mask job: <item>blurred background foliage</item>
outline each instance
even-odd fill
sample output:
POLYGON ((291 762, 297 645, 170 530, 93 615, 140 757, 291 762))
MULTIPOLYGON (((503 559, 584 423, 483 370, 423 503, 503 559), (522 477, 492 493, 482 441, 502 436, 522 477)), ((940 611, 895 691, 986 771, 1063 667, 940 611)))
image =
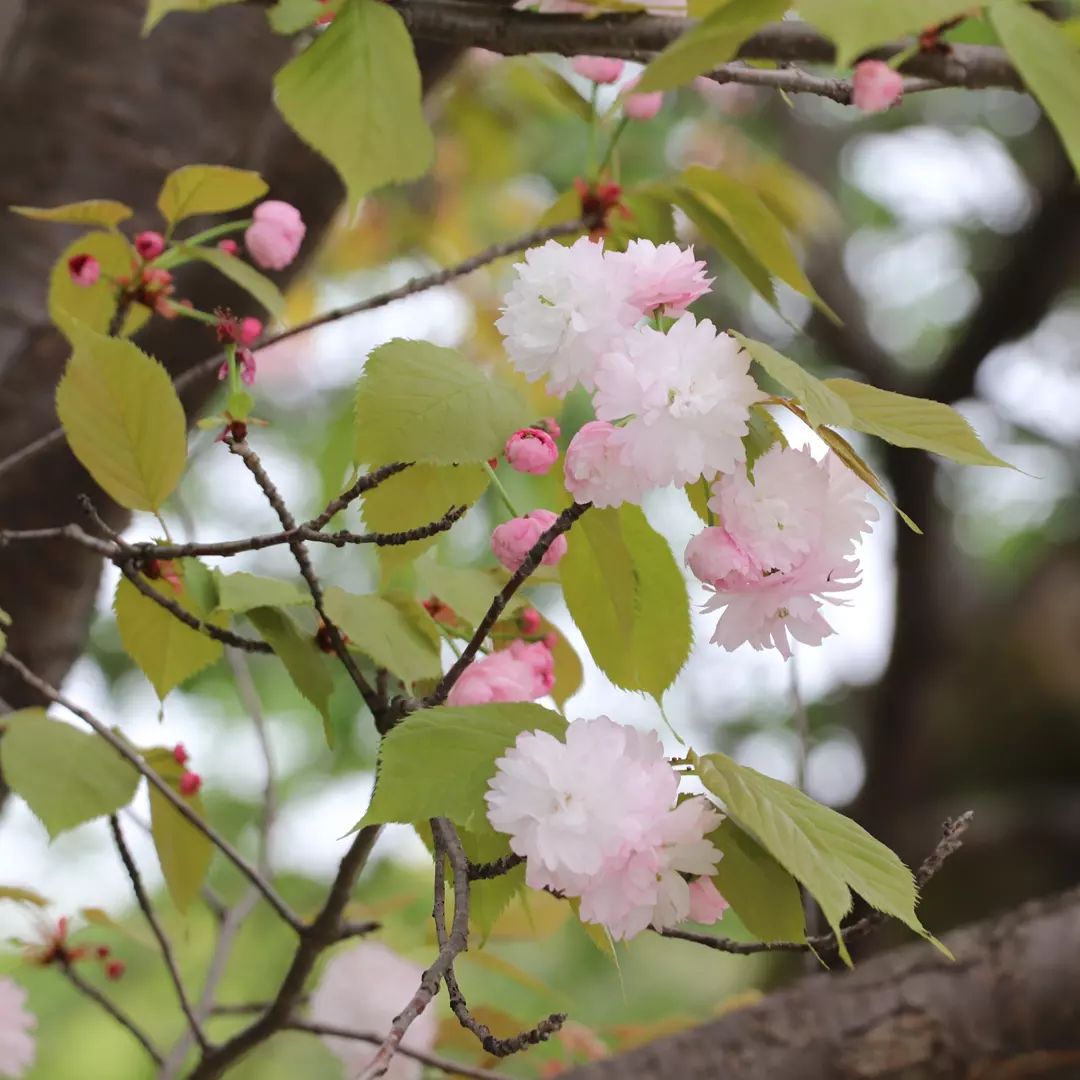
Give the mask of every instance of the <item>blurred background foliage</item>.
MULTIPOLYGON (((1080 503, 1077 492, 1080 199, 1056 142, 1029 98, 1004 91, 942 91, 912 97, 887 115, 868 118, 827 101, 715 86, 672 93, 656 121, 629 126, 618 167, 633 216, 615 232, 694 241, 718 282, 699 314, 777 345, 821 374, 853 374, 883 386, 958 401, 987 443, 1019 471, 944 468, 915 453, 859 444, 927 535, 909 535, 887 509, 864 558, 867 582, 836 620, 838 636, 795 659, 810 726, 805 762, 795 734, 789 671, 778 657, 706 647, 708 620, 696 620, 698 645, 666 704, 670 720, 699 749, 721 749, 852 813, 913 863, 931 849, 944 816, 976 809, 970 844, 928 891, 925 921, 935 932, 1080 877, 1080 503), (774 312, 722 255, 650 189, 693 163, 724 170, 769 193, 799 234, 813 283, 844 321, 840 328, 783 285, 774 312)), ((288 299, 288 324, 445 266, 560 215, 587 153, 583 86, 563 61, 471 53, 427 102, 438 137, 437 165, 423 182, 367 199, 355 221, 341 219, 288 299)), ((528 910, 513 904, 482 949, 473 947, 459 970, 469 1000, 499 1034, 562 1008, 613 1051, 736 1006, 798 970, 802 960, 748 960, 647 936, 607 957, 550 897, 532 897, 528 910)), ((510 260, 458 282, 260 353, 257 448, 297 515, 317 512, 350 471, 352 386, 371 347, 398 334, 452 344, 511 378, 494 324, 510 260)), ((89 649, 66 683, 69 694, 142 743, 185 742, 203 779, 207 810, 223 833, 253 847, 264 769, 229 664, 217 663, 159 704, 120 646, 110 608, 114 576, 104 585, 89 649)), ((333 701, 337 747, 327 750, 319 720, 275 663, 253 656, 249 667, 271 734, 282 809, 273 844, 284 894, 303 912, 314 911, 346 832, 364 811, 373 776, 375 732, 343 678, 333 701)), ((108 944, 129 965, 114 994, 163 1044, 180 1034, 174 998, 100 822, 48 844, 44 832, 16 799, 0 819, 0 879, 37 888, 53 902, 47 917, 102 907, 112 921, 79 929, 74 940, 108 944)), ((42 1038, 33 1078, 55 1080, 151 1076, 136 1046, 52 971, 26 968, 15 948, 0 963, 29 987, 42 1038)), ((358 890, 355 915, 381 919, 384 939, 419 963, 431 955, 430 866, 414 836, 393 828, 358 890)), ((211 541, 265 529, 269 513, 236 462, 202 432, 170 521, 177 535, 211 541)), ((485 541, 501 510, 484 502, 425 557, 426 573, 379 562, 367 549, 317 552, 323 577, 360 593, 384 580, 426 596, 433 563, 491 568, 485 541)), ((244 927, 223 983, 226 1002, 263 1001, 287 962, 291 935, 261 906, 244 927)), ((201 905, 184 921, 165 900, 151 847, 134 820, 125 824, 195 988, 211 952, 215 917, 201 905)), ((341 1077, 341 1067, 314 1037, 282 1034, 229 1074, 241 1078, 341 1077)), ((585 656, 584 684, 566 710, 662 727, 651 704, 610 687, 585 656)), ((568 1037, 499 1067, 519 1076, 546 1075, 589 1054, 594 1037, 574 1027, 568 1037)), ((680 555, 694 522, 681 494, 661 492, 646 510, 680 555)), ((589 417, 583 397, 560 402, 523 383, 538 416, 559 417, 565 441, 589 417)), ((522 507, 558 505, 558 481, 512 474, 504 478, 522 507)), ((10 936, 33 941, 47 915, 0 900, 0 924, 10 936)), ((288 554, 272 550, 232 561, 229 568, 292 577, 288 554)), ((529 595, 581 651, 554 590, 538 584, 529 595)), ((440 1049, 479 1062, 483 1053, 449 1021, 440 1049)), ((236 899, 243 885, 218 859, 210 883, 221 898, 236 899)), ((130 535, 154 534, 153 521, 137 519, 130 535)), ((212 1030, 222 1036, 241 1021, 223 1016, 212 1030)), ((740 936, 733 916, 719 930, 740 936)))

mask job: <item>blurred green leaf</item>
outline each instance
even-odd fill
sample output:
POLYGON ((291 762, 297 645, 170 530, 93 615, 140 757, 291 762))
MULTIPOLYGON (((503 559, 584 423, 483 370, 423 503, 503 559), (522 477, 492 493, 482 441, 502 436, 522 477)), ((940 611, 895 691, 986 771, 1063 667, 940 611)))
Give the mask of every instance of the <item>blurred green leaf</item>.
POLYGON ((294 34, 313 24, 318 17, 326 11, 325 5, 316 0, 280 0, 266 12, 271 29, 277 33, 287 35, 294 34))
POLYGON ((225 573, 215 568, 213 575, 217 593, 217 610, 234 613, 243 613, 259 607, 272 607, 309 606, 313 603, 310 593, 300 582, 263 577, 244 572, 225 573))
POLYGON ((197 215, 225 213, 248 205, 266 194, 269 187, 257 172, 218 165, 193 164, 178 168, 167 176, 158 195, 157 206, 170 228, 187 218, 197 215))
POLYGON ((25 206, 11 206, 10 211, 29 219, 58 223, 95 225, 108 229, 114 228, 121 222, 131 217, 134 212, 127 204, 113 200, 97 199, 82 201, 49 208, 41 208, 25 206))
POLYGON ((8 886, 0 885, 0 900, 4 899, 37 907, 49 907, 50 901, 39 893, 32 889, 16 886, 8 886))

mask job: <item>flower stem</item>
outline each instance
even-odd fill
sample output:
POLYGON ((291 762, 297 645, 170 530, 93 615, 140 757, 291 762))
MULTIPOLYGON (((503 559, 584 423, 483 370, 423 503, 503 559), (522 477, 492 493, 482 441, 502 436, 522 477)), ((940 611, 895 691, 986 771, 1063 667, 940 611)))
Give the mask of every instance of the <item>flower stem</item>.
POLYGON ((624 115, 620 119, 613 132, 610 140, 602 158, 597 172, 597 176, 601 176, 609 163, 615 150, 617 144, 629 121, 628 117, 624 115))
POLYGON ((489 463, 485 462, 483 467, 487 473, 490 480, 502 502, 512 518, 516 518, 522 516, 515 507, 508 493, 492 467, 489 463))
MULTIPOLYGON (((244 230, 252 223, 252 219, 236 220, 208 228, 179 242, 187 247, 200 246, 224 236, 244 230)), ((167 269, 179 265, 187 260, 178 246, 172 246, 147 265, 167 269)))
POLYGON ((595 162, 598 119, 597 101, 598 91, 597 83, 592 83, 589 102, 589 122, 586 167, 586 174, 590 181, 596 179, 598 174, 594 167, 595 162))

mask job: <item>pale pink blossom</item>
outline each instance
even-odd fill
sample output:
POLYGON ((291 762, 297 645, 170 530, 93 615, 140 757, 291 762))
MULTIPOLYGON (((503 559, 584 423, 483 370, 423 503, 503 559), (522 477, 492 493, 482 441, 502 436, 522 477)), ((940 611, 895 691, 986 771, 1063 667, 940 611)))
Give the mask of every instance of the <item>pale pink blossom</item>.
MULTIPOLYGON (((329 1027, 370 1032, 383 1036, 389 1033, 393 1019, 408 1003, 417 991, 423 969, 380 942, 362 941, 334 954, 326 965, 311 998, 309 1014, 312 1022, 329 1027)), ((347 1076, 354 1076, 368 1065, 376 1048, 362 1041, 323 1035, 324 1044, 342 1062, 347 1076)), ((405 1033, 401 1045, 408 1049, 421 1052, 433 1050, 438 1034, 438 1019, 434 1009, 428 1008, 416 1018, 405 1033)), ((385 1075, 390 1080, 420 1080, 424 1067, 414 1059, 397 1054, 391 1061, 385 1075)))
POLYGON ((648 326, 638 327, 603 357, 596 373, 597 392, 594 400, 598 419, 610 421, 632 418, 612 436, 623 464, 655 486, 688 484, 701 476, 730 471, 745 455, 742 439, 748 430, 749 407, 763 396, 749 373, 749 356, 730 335, 718 333, 711 322, 685 314, 665 334, 648 326))
POLYGON ((639 503, 647 490, 652 486, 646 477, 623 464, 621 460, 621 446, 615 441, 619 430, 607 421, 591 421, 582 426, 568 446, 564 462, 564 481, 567 489, 578 503, 590 502, 598 508, 617 506, 625 502, 639 503))
POLYGON ((558 448, 553 438, 544 430, 537 428, 525 428, 514 433, 507 441, 504 452, 508 463, 518 471, 534 475, 545 475, 558 458, 558 448))
POLYGON ((624 112, 631 120, 646 121, 653 119, 659 112, 663 104, 664 92, 635 93, 634 89, 640 80, 640 76, 627 84, 621 95, 624 112))
POLYGON ((720 589, 725 581, 735 582, 761 570, 749 553, 742 550, 722 526, 710 526, 699 533, 688 543, 685 553, 685 562, 695 576, 702 582, 720 589))
POLYGON ((164 238, 160 233, 153 231, 143 231, 135 236, 134 245, 139 255, 145 260, 152 260, 162 253, 166 246, 164 238))
POLYGON ((903 90, 903 77, 886 63, 879 60, 864 60, 855 65, 852 80, 852 102, 861 111, 872 113, 886 110, 899 101, 903 90))
POLYGON ((743 116, 755 111, 760 100, 758 88, 752 86, 731 82, 722 83, 705 76, 698 76, 693 81, 692 85, 706 103, 721 113, 728 116, 743 116))
POLYGON ((504 336, 507 353, 513 365, 530 381, 546 378, 550 392, 563 395, 579 382, 588 389, 594 388, 594 370, 601 355, 639 320, 641 312, 629 302, 633 283, 627 268, 605 261, 602 244, 583 236, 569 247, 552 240, 527 252, 524 261, 514 265, 516 279, 507 294, 496 326, 504 336))
POLYGON ((24 989, 8 977, 0 977, 0 1077, 16 1080, 23 1077, 34 1062, 36 1049, 34 1037, 31 1033, 36 1025, 36 1017, 26 1009, 26 993, 24 989))
POLYGON ((643 314, 649 315, 661 308, 669 316, 681 316, 689 305, 707 292, 713 280, 705 275, 706 263, 702 260, 696 260, 692 248, 684 249, 674 242, 664 243, 658 246, 649 239, 631 240, 625 252, 608 252, 605 259, 617 262, 622 261, 629 267, 633 282, 631 301, 643 314))
POLYGON ((517 639, 508 648, 496 651, 472 663, 458 679, 449 693, 447 703, 453 706, 479 705, 495 702, 533 701, 550 692, 555 680, 553 654, 544 642, 529 643, 517 639))
MULTIPOLYGON (((557 515, 547 509, 536 509, 521 517, 515 518, 496 527, 493 532, 491 540, 492 550, 501 564, 512 572, 520 567, 526 556, 542 535, 555 523, 557 515)), ((568 544, 565 534, 557 536, 542 557, 541 564, 551 566, 557 564, 566 553, 568 544)))
POLYGON ((622 59, 597 56, 581 55, 573 58, 571 62, 572 68, 577 74, 598 84, 611 84, 616 82, 622 73, 625 64, 622 59))
POLYGON ((719 921, 730 906, 728 902, 719 891, 711 877, 701 875, 689 884, 690 904, 688 919, 696 923, 710 925, 719 921))
POLYGON ((298 253, 306 231, 306 227, 298 209, 290 204, 279 200, 267 200, 255 207, 252 224, 245 231, 245 244, 255 263, 265 269, 281 270, 292 262, 298 253))
POLYGON ((79 253, 68 259, 68 269, 71 280, 79 287, 89 287, 97 283, 101 274, 101 267, 99 261, 93 256, 87 253, 79 253))
POLYGON ((511 850, 526 858, 526 881, 532 888, 552 888, 570 895, 580 895, 608 861, 642 846, 675 801, 679 778, 666 759, 655 732, 642 732, 600 717, 574 720, 567 728, 563 741, 544 731, 524 732, 497 764, 486 795, 488 821, 498 831, 509 835, 511 850))

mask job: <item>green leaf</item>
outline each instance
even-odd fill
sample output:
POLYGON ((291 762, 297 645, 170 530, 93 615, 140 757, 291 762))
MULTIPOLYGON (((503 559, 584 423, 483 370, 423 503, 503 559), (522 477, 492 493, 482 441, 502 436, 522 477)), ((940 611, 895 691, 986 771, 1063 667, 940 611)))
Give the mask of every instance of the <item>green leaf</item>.
MULTIPOLYGON (((454 505, 473 505, 487 488, 489 481, 483 467, 474 465, 444 466, 416 465, 394 476, 363 495, 363 516, 367 528, 381 532, 405 531, 438 520, 454 505)), ((438 537, 431 537, 421 540, 379 549, 379 557, 385 570, 389 572, 411 562, 437 541, 438 537)))
MULTIPOLYGON (((501 584, 490 572, 472 567, 459 567, 440 563, 431 558, 426 558, 416 564, 417 579, 422 589, 429 595, 433 595, 453 609, 455 613, 472 626, 476 626, 486 613, 494 596, 501 589, 501 584)), ((525 602, 519 592, 514 599, 521 599, 525 602)))
POLYGON ((40 208, 24 206, 11 206, 10 210, 19 215, 30 219, 57 223, 95 225, 108 229, 113 229, 121 222, 131 217, 134 212, 128 205, 114 200, 96 199, 82 201, 49 208, 40 208))
POLYGON ((4 628, 9 627, 12 622, 10 615, 0 607, 0 655, 6 650, 7 642, 7 636, 4 628))
POLYGON ((184 166, 173 171, 166 178, 158 195, 157 206, 170 228, 187 218, 197 215, 225 213, 248 205, 266 194, 269 187, 257 172, 224 166, 195 164, 184 166))
POLYGON ((794 361, 784 356, 767 344, 748 338, 737 332, 731 331, 731 335, 749 352, 752 359, 772 378, 793 395, 804 407, 809 423, 815 428, 822 424, 832 424, 847 427, 854 427, 854 418, 847 402, 830 384, 839 380, 819 380, 794 361))
POLYGON ((592 510, 581 518, 569 536, 568 550, 558 567, 567 607, 583 635, 594 660, 611 681, 621 688, 648 692, 658 701, 674 680, 689 655, 692 638, 685 581, 666 541, 649 526, 640 508, 627 504, 618 509, 592 510))
POLYGON ((671 89, 684 85, 697 76, 708 72, 733 58, 742 42, 767 22, 781 18, 789 6, 788 0, 730 0, 700 23, 684 33, 648 64, 636 89, 641 93, 671 89))
MULTIPOLYGON (((470 903, 469 908, 470 922, 479 932, 481 947, 485 943, 497 921, 513 898, 524 892, 525 865, 519 865, 507 873, 491 879, 478 880, 470 883, 470 903)), ((511 854, 508 837, 489 829, 477 833, 464 829, 458 829, 464 851, 470 862, 478 864, 489 862, 511 854)))
POLYGON ((35 890, 16 886, 8 886, 0 885, 0 898, 39 907, 47 907, 51 902, 35 890))
POLYGON ((437 636, 433 638, 420 629, 421 620, 431 623, 424 609, 412 599, 398 598, 396 603, 378 595, 355 595, 337 587, 326 589, 325 604, 327 615, 349 636, 350 644, 371 658, 376 665, 387 669, 408 685, 420 679, 439 677, 442 670, 437 636))
POLYGON ((265 606, 249 610, 246 615, 260 634, 272 647, 299 691, 321 713, 328 745, 333 745, 330 709, 330 699, 334 686, 327 656, 322 653, 311 634, 304 634, 288 614, 272 606, 265 606))
MULTIPOLYGON (((852 909, 852 888, 874 907, 894 917, 945 951, 922 926, 915 912, 917 893, 914 879, 897 855, 851 820, 818 803, 791 786, 740 765, 724 754, 693 755, 689 755, 704 786, 719 798, 736 824, 748 831, 767 852, 814 896, 833 931, 839 933, 841 919, 852 909)), ((841 938, 838 945, 842 958, 850 965, 850 957, 841 938)))
POLYGON ((7 714, 1 719, 6 730, 0 742, 0 766, 10 789, 23 798, 53 838, 68 829, 119 810, 133 799, 139 780, 139 772, 100 737, 46 716, 43 710, 30 708, 7 714))
POLYGON ((845 378, 830 378, 821 384, 844 402, 850 413, 851 421, 832 421, 880 438, 896 446, 926 450, 962 464, 1013 467, 986 449, 966 419, 953 408, 940 402, 898 394, 845 378))
POLYGON ((276 74, 275 99, 280 112, 300 137, 333 164, 346 185, 349 204, 355 207, 364 195, 388 183, 416 179, 429 169, 434 156, 434 139, 421 110, 421 79, 410 36, 399 14, 390 6, 377 0, 345 0, 333 22, 311 45, 276 74))
MULTIPOLYGON (((144 595, 126 578, 120 578, 113 603, 122 646, 151 682, 160 699, 164 699, 171 690, 219 659, 223 652, 223 644, 184 624, 167 610, 144 595)), ((185 560, 184 587, 179 595, 174 594, 171 586, 165 580, 146 580, 149 586, 164 597, 174 600, 185 610, 203 620, 221 626, 226 621, 221 617, 211 617, 187 588, 187 567, 195 560, 185 560)))
MULTIPOLYGON (((96 231, 83 235, 68 245, 50 272, 48 302, 49 317, 70 340, 69 325, 72 318, 101 334, 107 331, 117 309, 115 289, 110 279, 130 275, 135 251, 120 233, 96 231), (103 273, 96 284, 86 287, 77 285, 71 278, 68 267, 68 259, 80 254, 88 254, 97 259, 103 273)), ((132 312, 149 313, 143 305, 133 305, 132 312)))
POLYGON ((971 0, 889 0, 885 3, 868 3, 864 0, 798 0, 796 8, 799 15, 817 27, 837 45, 837 66, 846 67, 859 55, 870 48, 939 24, 972 8, 971 0))
POLYGON ((258 607, 273 607, 310 606, 312 602, 310 592, 297 582, 263 577, 243 572, 227 574, 215 568, 213 576, 217 592, 216 610, 233 613, 243 613, 258 607))
POLYGON ((1074 170, 1080 174, 1080 111, 1076 108, 1080 98, 1080 48, 1054 21, 1026 4, 996 0, 988 8, 990 20, 1010 58, 1016 66, 1027 87, 1046 112, 1062 140, 1074 170))
POLYGON ((74 350, 56 392, 57 411, 71 450, 95 480, 115 501, 132 510, 157 511, 177 486, 186 465, 186 428, 184 411, 171 379, 163 366, 128 340, 104 337, 84 327, 73 327, 74 350))
POLYGON ((805 937, 803 904, 797 883, 753 838, 729 818, 708 838, 725 854, 713 879, 718 890, 722 893, 748 930, 762 941, 803 941, 805 937))
POLYGON ((702 522, 707 526, 716 525, 715 515, 708 506, 708 502, 711 495, 711 483, 704 478, 700 478, 684 486, 684 491, 692 508, 702 522))
MULTIPOLYGON (((149 785, 152 835, 167 888, 177 908, 185 913, 198 895, 207 874, 213 854, 213 846, 207 837, 190 823, 153 785, 149 785)), ((190 807, 201 819, 206 817, 200 793, 184 796, 179 789, 179 781, 184 769, 175 760, 172 751, 164 748, 154 748, 143 752, 144 759, 190 807)))
POLYGON ((751 472, 755 462, 774 445, 778 444, 783 447, 788 446, 788 442, 780 426, 762 405, 753 405, 750 409, 748 434, 742 439, 746 452, 746 469, 751 472))
POLYGON ((543 730, 561 739, 567 723, 559 714, 532 703, 510 703, 455 708, 442 706, 412 713, 382 739, 375 789, 369 809, 359 825, 394 822, 409 823, 443 815, 463 828, 479 833, 490 832, 483 795, 496 770, 495 763, 524 731, 543 730))
POLYGON ((284 306, 284 297, 275 284, 268 278, 242 259, 214 247, 179 245, 179 250, 185 259, 197 260, 208 264, 249 294, 266 310, 273 316, 279 316, 284 306))
POLYGON ((356 391, 356 459, 374 466, 403 460, 438 465, 487 461, 501 452, 509 435, 529 423, 530 409, 515 390, 490 378, 485 372, 452 349, 439 347, 426 342, 396 339, 370 353, 356 391))
POLYGON ((285 35, 294 34, 314 23, 315 19, 326 11, 325 6, 317 0, 278 0, 275 6, 267 11, 267 17, 271 28, 274 32, 285 35))

